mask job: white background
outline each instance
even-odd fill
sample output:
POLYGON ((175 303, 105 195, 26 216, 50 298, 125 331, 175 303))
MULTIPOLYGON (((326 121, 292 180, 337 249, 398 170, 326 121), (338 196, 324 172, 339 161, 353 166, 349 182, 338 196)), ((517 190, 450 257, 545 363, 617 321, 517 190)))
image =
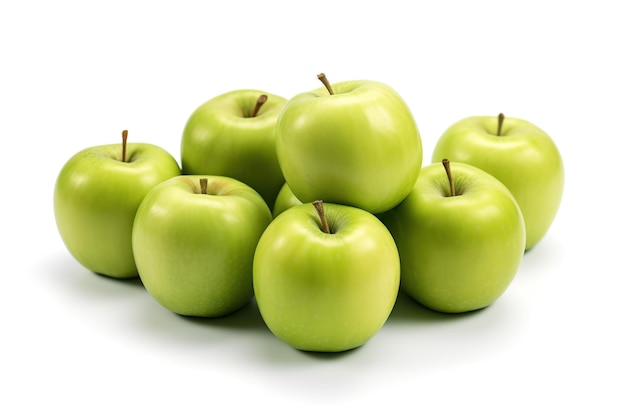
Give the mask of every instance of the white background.
POLYGON ((618 1, 442 1, 434 2, 366 1, 104 2, 54 1, 5 1, 0 8, 0 89, 2 282, 0 304, 0 415, 128 416, 133 415, 233 415, 270 412, 276 415, 354 415, 359 412, 409 412, 416 415, 625 415, 626 370, 624 240, 622 159, 625 80, 623 15, 618 1), (350 79, 373 79, 392 85, 410 105, 422 135, 426 164, 436 141, 448 125, 466 116, 498 113, 530 120, 548 132, 560 147, 566 168, 566 186, 561 208, 546 238, 526 255, 511 287, 493 306, 475 314, 452 316, 426 311, 402 296, 384 328, 362 348, 340 355, 307 354, 291 349, 270 334, 253 305, 223 320, 181 319, 154 302, 137 281, 125 282, 95 276, 76 263, 63 246, 54 222, 52 195, 55 177, 66 160, 83 147, 119 141, 121 129, 129 129, 129 140, 153 142, 169 150, 178 160, 181 131, 190 113, 205 100, 232 89, 258 88, 288 97, 321 86, 315 76, 323 70, 333 82, 350 79))

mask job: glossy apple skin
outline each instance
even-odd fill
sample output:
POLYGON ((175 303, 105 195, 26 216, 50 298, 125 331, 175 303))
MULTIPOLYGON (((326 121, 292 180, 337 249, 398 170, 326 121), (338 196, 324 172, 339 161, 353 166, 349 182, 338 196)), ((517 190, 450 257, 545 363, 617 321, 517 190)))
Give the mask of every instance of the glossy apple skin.
POLYGON ((181 173, 177 161, 165 150, 153 144, 137 143, 128 143, 127 148, 127 162, 122 162, 122 144, 113 144, 91 147, 80 151, 71 157, 62 168, 56 180, 54 191, 54 211, 57 227, 63 241, 71 255, 86 268, 96 273, 116 278, 130 278, 137 277, 138 273, 134 260, 131 241, 132 226, 136 212, 144 196, 154 187, 164 181, 181 173))
POLYGON ((171 179, 154 188, 143 200, 137 212, 133 230, 133 247, 139 273, 146 290, 165 308, 180 315, 202 317, 218 317, 232 313, 247 304, 253 296, 252 267, 254 251, 260 236, 272 219, 271 212, 262 198, 254 189, 239 181, 228 177, 183 175, 171 179), (208 194, 200 194, 199 178, 208 178, 208 194))
POLYGON ((278 118, 276 146, 278 159, 286 181, 294 194, 301 202, 311 202, 318 199, 358 207, 373 213, 383 212, 398 204, 409 192, 418 175, 422 161, 422 148, 421 139, 411 111, 397 92, 387 85, 378 81, 343 81, 332 85, 335 94, 331 96, 325 87, 296 95, 287 102, 278 118))
POLYGON ((212 98, 201 105, 191 114, 184 127, 181 143, 181 161, 183 174, 212 175, 232 177, 245 183, 259 192, 271 209, 278 193, 285 181, 277 159, 275 145, 275 132, 278 115, 287 100, 282 97, 259 90, 249 89, 231 91, 212 98), (258 99, 261 94, 269 97, 255 117, 250 117, 258 99))
POLYGON ((446 158, 452 161, 463 162, 476 166, 493 175, 509 188, 516 199, 524 216, 526 227, 526 250, 532 248, 545 236, 558 212, 563 194, 565 177, 563 160, 555 143, 548 134, 533 124, 523 119, 508 117, 504 119, 501 135, 497 137, 497 117, 489 116, 476 116, 463 119, 452 125, 442 134, 433 151, 432 159, 433 163, 446 158))
POLYGON ((272 212, 273 216, 276 217, 284 211, 289 208, 302 204, 302 203, 293 193, 286 182, 279 192, 276 198, 272 212))
POLYGON ((523 216, 514 198, 507 188, 492 176, 475 167, 459 163, 451 163, 452 174, 456 183, 457 195, 451 198, 448 181, 443 165, 439 163, 423 167, 413 189, 407 198, 392 210, 384 214, 382 220, 392 233, 399 251, 401 263, 401 288, 412 298, 428 308, 445 313, 462 313, 487 307, 502 295, 514 278, 524 253, 525 235, 523 216))
POLYGON ((386 321, 394 305, 399 289, 399 256, 393 238, 383 224, 373 214, 357 208, 326 203, 325 211, 332 234, 322 232, 319 218, 312 204, 303 204, 284 210, 267 228, 260 240, 255 253, 253 275, 255 296, 262 317, 273 334, 294 348, 305 351, 332 352, 344 351, 358 347, 374 336, 386 321))

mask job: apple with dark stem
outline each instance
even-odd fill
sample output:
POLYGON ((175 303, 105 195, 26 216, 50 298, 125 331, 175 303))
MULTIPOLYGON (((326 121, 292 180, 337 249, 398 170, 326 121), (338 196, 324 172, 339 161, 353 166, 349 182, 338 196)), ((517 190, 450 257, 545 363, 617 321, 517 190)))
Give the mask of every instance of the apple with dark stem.
POLYGON ((133 229, 133 249, 141 279, 147 291, 165 308, 180 315, 202 317, 220 317, 234 312, 247 304, 253 296, 252 265, 255 248, 261 235, 272 219, 271 212, 260 195, 248 185, 229 177, 211 176, 181 175, 164 182, 148 193, 138 209, 133 229))
POLYGON ((286 181, 294 194, 301 202, 309 203, 320 198, 326 202, 350 205, 375 213, 383 212, 397 205, 409 192, 419 173, 422 160, 421 139, 411 111, 399 94, 389 86, 380 82, 361 80, 347 81, 331 84, 323 73, 318 75, 324 87, 296 95, 284 105, 277 122, 276 149, 279 163, 286 181))
POLYGON ((526 250, 531 249, 545 236, 556 216, 560 206, 564 189, 564 164, 556 144, 547 133, 535 125, 523 119, 506 117, 501 112, 497 118, 492 116, 478 116, 465 118, 451 125, 440 137, 433 151, 432 162, 440 161, 443 157, 473 165, 489 173, 501 181, 513 194, 524 216, 526 231, 526 250))
POLYGON ((275 218, 262 235, 255 252, 253 270, 254 290, 259 311, 271 332, 281 340, 298 350, 325 352, 339 352, 359 347, 376 334, 386 321, 393 307, 398 294, 400 274, 399 255, 391 234, 377 217, 367 211, 354 207, 317 201, 288 208, 275 218))
POLYGON ((399 251, 401 263, 401 289, 419 303, 435 311, 450 313, 468 312, 489 306, 502 295, 514 278, 524 253, 525 231, 523 216, 511 192, 496 178, 476 167, 462 163, 453 163, 444 158, 443 167, 436 163, 423 167, 411 193, 404 201, 381 217, 393 235, 399 251))
POLYGON ((91 147, 80 151, 70 158, 62 168, 57 178, 54 190, 54 211, 57 227, 63 241, 72 256, 86 268, 99 274, 117 278, 132 278, 138 275, 132 251, 131 238, 132 227, 136 212, 145 195, 158 184, 181 173, 178 163, 166 150, 153 144, 141 143, 127 143, 127 130, 122 131, 122 144, 110 144, 91 147))
POLYGON ((182 174, 227 176, 240 180, 255 189, 264 199, 270 208, 273 206, 275 198, 285 181, 277 159, 275 146, 276 132, 276 124, 279 113, 287 100, 280 96, 259 90, 249 89, 230 91, 212 98, 196 108, 187 121, 182 135, 181 148, 182 174))

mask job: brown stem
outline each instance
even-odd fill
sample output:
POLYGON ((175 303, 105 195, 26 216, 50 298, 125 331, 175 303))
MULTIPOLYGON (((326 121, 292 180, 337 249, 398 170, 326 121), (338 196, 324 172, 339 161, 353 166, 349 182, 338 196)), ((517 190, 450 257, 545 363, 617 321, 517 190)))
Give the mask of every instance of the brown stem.
POLYGON ((443 158, 442 163, 445 169, 448 179, 450 187, 450 196, 455 196, 456 194, 455 190, 454 181, 451 172, 450 163, 448 159, 444 159, 443 158))
POLYGON ((497 136, 501 136, 502 127, 504 119, 504 117, 505 117, 503 113, 500 113, 498 116, 498 123, 497 132, 497 136))
POLYGON ((123 130, 122 133, 122 162, 126 162, 126 156, 127 142, 128 132, 127 130, 123 130))
POLYGON ((260 95, 256 102, 255 106, 250 117, 255 117, 257 116, 258 112, 262 106, 267 100, 268 99, 267 95, 263 94, 261 95, 260 95))
POLYGON ((326 77, 327 76, 323 73, 321 73, 317 75, 318 79, 322 82, 328 91, 330 95, 334 95, 334 92, 331 85, 326 77))
POLYGON ((206 178, 201 178, 199 179, 201 194, 207 194, 208 184, 208 179, 206 178))
POLYGON ((327 219, 324 212, 323 201, 321 200, 317 200, 313 202, 313 204, 321 221, 323 231, 328 234, 330 234, 331 233, 327 222, 327 219))

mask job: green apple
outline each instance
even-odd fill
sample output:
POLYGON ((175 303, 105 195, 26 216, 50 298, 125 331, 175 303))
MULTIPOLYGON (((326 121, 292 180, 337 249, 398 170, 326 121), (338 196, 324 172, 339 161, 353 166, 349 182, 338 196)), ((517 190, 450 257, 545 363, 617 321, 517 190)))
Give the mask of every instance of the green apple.
POLYGON ((272 219, 271 212, 261 196, 249 186, 230 177, 183 175, 166 180, 148 193, 138 209, 133 228, 133 250, 141 279, 146 289, 155 300, 170 311, 184 316, 217 317, 232 313, 247 304, 253 296, 252 265, 255 247, 262 233, 272 219))
POLYGON ((373 214, 355 207, 317 201, 292 207, 279 214, 267 228, 260 239, 254 256, 253 275, 254 289, 258 308, 268 328, 279 339, 298 350, 323 352, 339 352, 359 347, 375 335, 387 320, 398 294, 400 269, 398 252, 389 230, 373 214))
POLYGON ((329 202, 359 207, 372 213, 379 213, 390 209, 402 201, 410 191, 419 173, 422 161, 422 148, 421 139, 411 111, 398 93, 389 86, 380 82, 364 80, 345 81, 331 85, 322 73, 318 77, 326 86, 296 95, 285 104, 278 118, 276 145, 278 160, 286 181, 297 198, 306 203, 319 199, 329 202))
POLYGON ((287 209, 294 206, 302 204, 302 203, 293 193, 286 182, 279 192, 276 198, 272 212, 273 216, 276 217, 281 213, 287 209))
POLYGON ((185 125, 181 142, 181 162, 183 174, 228 176, 239 180, 254 188, 265 200, 269 207, 272 207, 277 194, 285 181, 277 159, 275 145, 275 132, 278 115, 287 100, 283 97, 258 90, 248 89, 231 91, 212 98, 201 105, 192 113, 185 125))
POLYGON ((411 193, 403 202, 385 214, 382 219, 392 233, 399 251, 401 263, 401 289, 419 303, 435 311, 454 313, 468 312, 489 306, 502 295, 514 278, 524 253, 525 231, 523 216, 513 196, 507 188, 493 176, 473 166, 461 163, 446 163, 450 168, 444 169, 439 163, 423 167, 411 193))
POLYGON ((122 132, 122 144, 110 144, 91 147, 79 151, 66 162, 57 177, 54 190, 54 211, 57 227, 63 241, 72 256, 86 268, 96 273, 116 278, 132 278, 138 275, 131 246, 131 233, 135 214, 143 198, 154 186, 181 173, 177 161, 165 150, 153 144, 141 143, 127 143, 127 130, 122 132))
POLYGON ((504 121, 504 117, 501 113, 498 117, 484 116, 468 117, 453 124, 442 134, 433 151, 432 162, 447 158, 453 161, 467 163, 480 168, 496 177, 507 186, 514 196, 524 216, 526 228, 526 250, 534 247, 546 234, 558 212, 564 188, 564 164, 556 144, 546 132, 526 120, 508 117, 504 121))

